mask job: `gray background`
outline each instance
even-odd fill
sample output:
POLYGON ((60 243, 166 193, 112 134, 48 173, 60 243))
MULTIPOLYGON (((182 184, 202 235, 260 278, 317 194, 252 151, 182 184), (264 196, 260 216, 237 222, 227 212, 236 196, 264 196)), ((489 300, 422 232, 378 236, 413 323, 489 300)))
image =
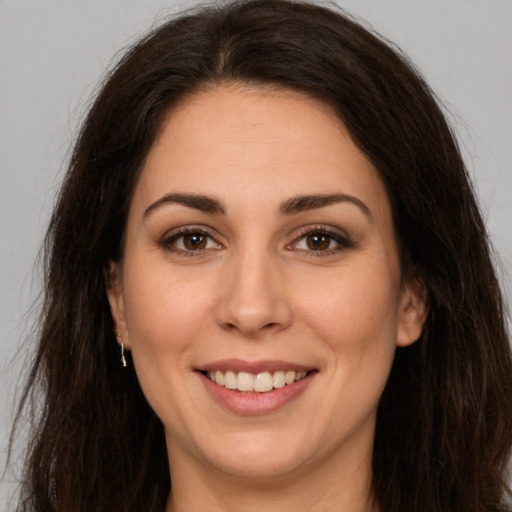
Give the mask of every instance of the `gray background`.
MULTIPOLYGON (((29 334, 36 314, 27 312, 38 291, 39 276, 32 271, 71 142, 99 80, 118 52, 154 23, 175 11, 196 3, 191 1, 121 0, 80 2, 76 0, 58 1, 0 0, 0 469, 5 461, 5 449, 12 416, 14 391, 22 365, 21 358, 13 360, 21 340, 29 334)), ((445 105, 458 134, 469 169, 475 180, 488 226, 501 259, 502 280, 510 301, 512 266, 512 201, 510 197, 512 190, 512 2, 508 0, 452 0, 438 1, 404 0, 339 0, 340 4, 367 21, 379 32, 402 47, 424 74, 445 105)), ((8 484, 4 483, 0 496, 0 508, 4 504, 8 484)))

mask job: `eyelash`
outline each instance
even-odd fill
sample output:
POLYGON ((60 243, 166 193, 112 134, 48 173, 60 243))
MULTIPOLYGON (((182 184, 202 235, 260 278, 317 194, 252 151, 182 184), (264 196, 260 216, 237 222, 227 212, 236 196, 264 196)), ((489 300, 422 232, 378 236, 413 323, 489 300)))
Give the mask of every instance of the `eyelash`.
POLYGON ((185 228, 180 228, 169 235, 168 233, 160 243, 161 246, 168 250, 187 257, 196 257, 204 254, 204 251, 212 249, 209 248, 190 250, 178 248, 173 245, 179 240, 189 235, 199 235, 208 239, 208 241, 213 241, 217 246, 218 249, 221 244, 203 227, 199 227, 189 226, 185 228))
POLYGON ((294 241, 287 246, 300 251, 310 257, 315 258, 327 257, 341 252, 347 249, 353 248, 355 245, 348 235, 340 233, 340 232, 326 225, 306 226, 296 237, 294 241), (323 250, 307 249, 300 249, 296 247, 300 242, 313 235, 317 235, 327 238, 329 242, 334 241, 337 245, 332 248, 323 250))
MULTIPOLYGON (((337 231, 325 225, 317 225, 305 227, 286 248, 290 250, 296 250, 311 257, 326 257, 340 252, 346 249, 353 248, 354 244, 348 236, 337 231), (301 249, 296 246, 308 237, 314 235, 318 235, 327 239, 329 243, 333 241, 337 244, 335 247, 323 250, 307 249, 301 249)), ((203 227, 198 227, 190 226, 185 228, 179 229, 165 236, 159 244, 166 249, 187 257, 196 257, 202 255, 206 251, 211 250, 211 248, 193 249, 182 249, 175 246, 176 242, 188 235, 199 235, 208 239, 216 244, 215 249, 219 249, 222 245, 203 227)))

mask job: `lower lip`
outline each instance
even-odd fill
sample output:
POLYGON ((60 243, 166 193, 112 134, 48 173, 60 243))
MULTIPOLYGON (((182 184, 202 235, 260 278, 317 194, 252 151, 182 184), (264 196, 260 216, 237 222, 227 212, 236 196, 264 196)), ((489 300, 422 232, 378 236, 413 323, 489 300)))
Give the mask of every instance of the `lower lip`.
POLYGON ((216 401, 220 404, 236 414, 245 415, 261 415, 276 411, 298 398, 305 390, 315 376, 317 372, 311 372, 304 378, 289 385, 266 392, 262 393, 254 392, 243 392, 229 389, 216 384, 203 374, 198 372, 207 389, 216 401))

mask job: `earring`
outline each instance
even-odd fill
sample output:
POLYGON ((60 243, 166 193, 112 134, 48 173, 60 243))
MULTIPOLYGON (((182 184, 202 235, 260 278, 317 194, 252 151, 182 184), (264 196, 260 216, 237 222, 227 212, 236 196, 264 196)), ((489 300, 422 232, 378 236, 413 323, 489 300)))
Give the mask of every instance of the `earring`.
POLYGON ((121 345, 121 363, 124 368, 125 366, 126 368, 127 364, 124 352, 124 345, 121 341, 120 347, 121 345))
MULTIPOLYGON (((125 356, 125 351, 123 342, 120 342, 121 358, 121 364, 123 367, 127 367, 127 362, 125 356)), ((116 335, 120 340, 122 336, 120 333, 116 333, 116 335)))

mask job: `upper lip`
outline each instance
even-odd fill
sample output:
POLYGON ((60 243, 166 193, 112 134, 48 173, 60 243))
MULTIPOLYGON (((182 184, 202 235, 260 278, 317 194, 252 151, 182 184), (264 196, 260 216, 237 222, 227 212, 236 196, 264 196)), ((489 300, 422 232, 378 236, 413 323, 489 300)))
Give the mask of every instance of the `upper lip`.
POLYGON ((316 368, 283 360, 272 360, 246 361, 238 359, 225 359, 205 364, 198 367, 198 371, 220 371, 224 372, 228 371, 239 372, 244 372, 256 374, 261 373, 266 371, 270 372, 281 371, 311 371, 316 368))

